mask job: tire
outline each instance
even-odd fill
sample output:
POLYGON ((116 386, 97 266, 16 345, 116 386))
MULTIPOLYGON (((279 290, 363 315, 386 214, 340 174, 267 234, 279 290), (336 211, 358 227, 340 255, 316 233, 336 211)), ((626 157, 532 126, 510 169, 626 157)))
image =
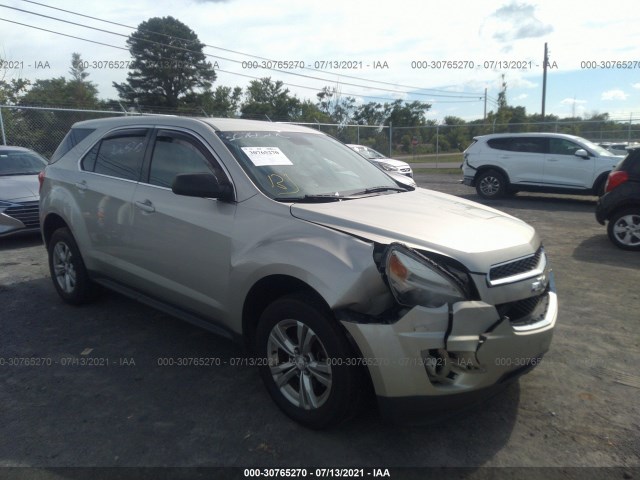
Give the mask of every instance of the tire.
POLYGON ((476 179, 476 190, 479 196, 485 199, 495 199, 503 197, 507 190, 507 180, 503 174, 496 170, 488 170, 480 173, 476 179))
POLYGON ((354 356, 350 343, 326 306, 314 296, 303 293, 281 297, 268 306, 261 315, 256 332, 256 350, 259 361, 260 374, 271 397, 283 412, 295 421, 313 429, 321 429, 339 424, 354 415, 360 405, 360 395, 364 391, 362 366, 346 365, 354 356))
POLYGON ((640 206, 628 208, 615 212, 610 218, 607 227, 607 232, 610 239, 616 246, 622 249, 636 251, 640 251, 640 206))
POLYGON ((55 289, 62 299, 67 303, 76 305, 86 303, 94 298, 97 289, 95 284, 90 280, 79 250, 73 236, 68 228, 60 228, 54 232, 48 246, 49 267, 51 276, 55 289))

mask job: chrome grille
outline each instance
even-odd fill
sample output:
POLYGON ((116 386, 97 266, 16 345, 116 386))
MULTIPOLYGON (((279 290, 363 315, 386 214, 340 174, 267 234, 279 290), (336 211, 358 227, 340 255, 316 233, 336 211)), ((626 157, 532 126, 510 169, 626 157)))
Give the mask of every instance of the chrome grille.
POLYGON ((31 202, 26 202, 22 204, 12 206, 4 210, 5 215, 12 217, 22 222, 26 228, 34 228, 39 227, 39 201, 33 201, 31 202))
POLYGON ((540 247, 535 254, 525 257, 493 266, 488 275, 488 280, 490 285, 494 285, 507 282, 500 282, 500 280, 509 279, 526 274, 530 272, 532 276, 542 269, 539 268, 544 255, 544 249, 540 247))

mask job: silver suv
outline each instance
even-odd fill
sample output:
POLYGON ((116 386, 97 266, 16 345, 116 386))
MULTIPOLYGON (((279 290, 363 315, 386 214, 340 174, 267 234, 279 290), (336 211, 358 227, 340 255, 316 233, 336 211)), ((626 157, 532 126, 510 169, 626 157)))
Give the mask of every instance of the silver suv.
POLYGON ((271 397, 288 416, 314 429, 332 425, 356 413, 371 385, 383 412, 394 417, 405 415, 435 415, 434 405, 464 403, 493 392, 499 386, 534 367, 549 347, 557 315, 553 278, 541 241, 532 227, 499 211, 449 195, 402 186, 343 144, 317 131, 298 126, 242 120, 143 116, 80 122, 73 126, 41 178, 41 222, 54 287, 65 302, 80 304, 92 298, 98 283, 200 326, 242 341, 249 348, 271 397))
POLYGON ((553 133, 511 133, 507 134, 496 134, 474 137, 473 142, 464 152, 463 175, 463 184, 476 187, 477 194, 486 199, 500 198, 506 194, 524 191, 593 195, 602 195, 608 174, 624 157, 615 155, 600 146, 580 137, 570 135, 553 133))

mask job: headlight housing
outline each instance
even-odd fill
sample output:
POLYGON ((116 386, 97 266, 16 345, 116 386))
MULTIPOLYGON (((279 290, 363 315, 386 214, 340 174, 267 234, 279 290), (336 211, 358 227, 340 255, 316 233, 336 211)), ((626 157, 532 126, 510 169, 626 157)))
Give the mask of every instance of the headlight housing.
POLYGON ((469 299, 465 289, 460 280, 434 261, 417 252, 399 244, 393 244, 387 249, 383 263, 389 286, 397 302, 402 305, 410 307, 418 305, 433 308, 469 299))
POLYGON ((378 164, 383 170, 388 171, 392 171, 394 172, 399 170, 398 168, 388 163, 382 162, 378 162, 378 164))

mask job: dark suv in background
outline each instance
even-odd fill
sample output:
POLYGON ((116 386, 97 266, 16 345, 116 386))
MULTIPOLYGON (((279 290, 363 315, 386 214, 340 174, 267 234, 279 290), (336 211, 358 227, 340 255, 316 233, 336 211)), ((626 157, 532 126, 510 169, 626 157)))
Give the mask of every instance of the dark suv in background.
POLYGON ((599 199, 596 209, 596 218, 603 226, 608 220, 607 231, 609 237, 614 244, 622 249, 640 251, 640 146, 629 150, 627 157, 609 174, 605 187, 605 194, 599 199))

